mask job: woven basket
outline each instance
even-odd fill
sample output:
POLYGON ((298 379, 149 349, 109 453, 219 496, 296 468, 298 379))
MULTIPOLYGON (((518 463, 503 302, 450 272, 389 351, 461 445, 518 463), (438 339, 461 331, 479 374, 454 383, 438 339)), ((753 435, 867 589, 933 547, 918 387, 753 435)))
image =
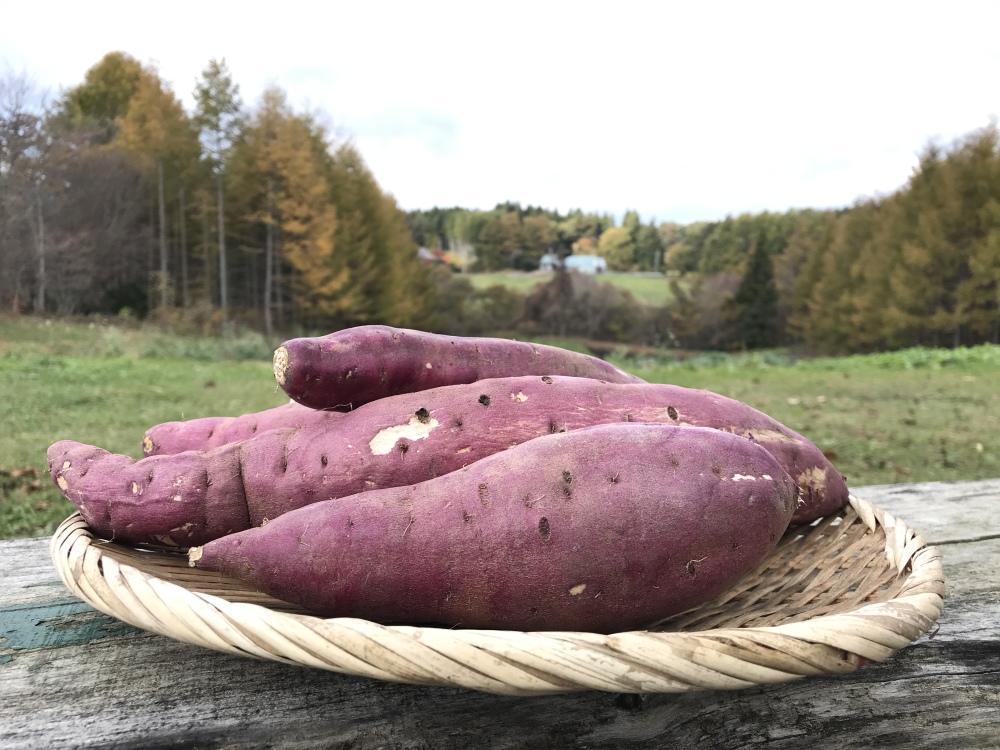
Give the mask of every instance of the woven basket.
POLYGON ((865 501, 852 496, 849 507, 810 526, 791 529, 767 559, 751 574, 716 600, 643 631, 603 635, 578 632, 522 632, 386 626, 355 618, 320 619, 272 598, 232 578, 189 568, 184 554, 134 549, 95 538, 77 513, 56 530, 49 549, 60 577, 73 593, 100 610, 133 625, 186 642, 231 653, 398 682, 462 687, 499 694, 528 695, 594 690, 628 693, 684 692, 705 689, 736 689, 816 675, 851 672, 867 661, 881 661, 923 635, 940 616, 945 583, 939 553, 901 521, 865 501))

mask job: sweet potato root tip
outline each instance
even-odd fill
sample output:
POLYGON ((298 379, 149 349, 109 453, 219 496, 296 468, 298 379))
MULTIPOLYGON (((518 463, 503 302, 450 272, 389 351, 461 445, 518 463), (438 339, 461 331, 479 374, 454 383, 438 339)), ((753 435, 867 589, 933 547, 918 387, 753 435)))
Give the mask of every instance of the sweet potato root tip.
POLYGON ((286 382, 286 374, 288 369, 289 355, 287 347, 283 345, 276 349, 273 359, 273 370, 275 378, 280 386, 284 386, 286 382))

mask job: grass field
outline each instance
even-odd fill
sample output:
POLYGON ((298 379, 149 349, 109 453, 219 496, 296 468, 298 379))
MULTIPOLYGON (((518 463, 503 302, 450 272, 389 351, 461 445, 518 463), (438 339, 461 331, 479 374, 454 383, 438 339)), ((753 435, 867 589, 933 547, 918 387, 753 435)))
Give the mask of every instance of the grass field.
MULTIPOLYGON (((55 322, 28 319, 0 321, 0 371, 5 395, 0 408, 0 538, 49 534, 72 510, 52 484, 45 467, 45 451, 50 443, 67 437, 139 458, 141 437, 149 424, 212 415, 235 415, 277 406, 287 400, 274 384, 269 363, 270 346, 254 335, 225 340, 192 338, 135 328, 55 322)), ((925 351, 794 363, 782 357, 704 357, 669 366, 658 360, 623 364, 647 380, 704 388, 747 402, 809 437, 826 451, 851 486, 935 480, 981 479, 1000 476, 1000 347, 986 347, 964 355, 925 351)))
POLYGON ((819 370, 789 366, 750 369, 722 367, 701 369, 637 370, 637 374, 648 380, 708 389, 750 404, 806 436, 822 448, 851 486, 925 481, 974 479, 1000 477, 1000 366, 971 364, 954 368, 928 369, 888 369, 859 367, 848 358, 841 369, 819 370))
POLYGON ((46 470, 45 451, 52 442, 67 438, 98 445, 111 451, 141 457, 141 436, 151 424, 214 414, 233 415, 269 408, 288 401, 275 385, 269 362, 270 348, 256 336, 237 337, 226 342, 130 328, 24 319, 0 321, 0 370, 5 396, 0 402, 0 538, 48 534, 72 509, 56 490, 46 470))
MULTIPOLYGON (((663 306, 672 298, 669 282, 664 276, 640 276, 623 273, 604 273, 594 277, 599 281, 609 283, 629 291, 642 303, 654 306, 663 306)), ((502 272, 469 274, 468 278, 477 289, 484 289, 494 285, 503 285, 523 293, 531 291, 536 285, 547 282, 552 279, 553 272, 538 271, 528 272, 502 272)))

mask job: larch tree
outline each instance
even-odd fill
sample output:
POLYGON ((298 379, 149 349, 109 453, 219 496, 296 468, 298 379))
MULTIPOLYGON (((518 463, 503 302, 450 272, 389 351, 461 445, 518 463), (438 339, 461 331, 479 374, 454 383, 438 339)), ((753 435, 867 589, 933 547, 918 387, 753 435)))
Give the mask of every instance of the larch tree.
POLYGON ((314 325, 324 325, 350 318, 363 302, 364 288, 357 281, 361 263, 350 262, 358 256, 344 243, 342 222, 332 196, 328 168, 330 146, 324 132, 308 118, 293 112, 280 88, 270 87, 264 93, 234 154, 233 169, 243 193, 237 198, 258 230, 257 236, 263 240, 264 269, 261 301, 265 329, 269 334, 273 329, 272 305, 282 298, 276 287, 277 271, 285 264, 292 275, 288 290, 294 294, 294 307, 300 316, 314 325))
POLYGON ((329 195, 329 184, 315 152, 311 124, 299 115, 283 118, 275 145, 280 187, 271 194, 272 206, 277 210, 282 246, 282 254, 294 270, 299 290, 298 307, 308 316, 317 321, 335 319, 343 315, 357 304, 358 291, 353 287, 351 269, 337 242, 338 212, 329 195))
POLYGON ((850 318, 855 310, 855 295, 861 272, 856 262, 866 244, 870 242, 880 206, 873 201, 861 201, 842 216, 835 219, 828 244, 824 243, 825 252, 811 259, 804 270, 812 278, 816 279, 810 290, 805 312, 799 319, 798 327, 807 343, 818 349, 828 351, 843 351, 849 348, 850 318))
POLYGON ((792 319, 801 312, 803 304, 802 290, 816 282, 815 278, 806 276, 806 271, 812 258, 819 252, 828 234, 827 230, 832 220, 832 214, 827 212, 805 211, 796 217, 795 225, 782 251, 774 259, 774 275, 779 301, 778 306, 782 329, 790 329, 792 319), (798 282, 801 278, 804 283, 801 291, 798 282))
POLYGON ((338 211, 337 245, 352 272, 352 290, 358 290, 358 296, 345 322, 354 323, 376 322, 409 327, 419 327, 427 324, 435 306, 430 278, 417 256, 417 248, 408 229, 404 215, 392 198, 383 193, 374 177, 355 148, 350 144, 343 144, 336 151, 330 164, 330 194, 338 211))
POLYGON ((958 173, 957 179, 962 208, 955 234, 962 253, 963 263, 955 277, 955 305, 961 324, 973 340, 1000 341, 1000 228, 1000 133, 995 122, 987 127, 968 136, 948 159, 958 173))
POLYGON ((242 127, 242 106, 238 85, 234 84, 224 58, 220 60, 212 58, 204 70, 195 87, 196 108, 194 121, 200 130, 205 154, 214 174, 216 185, 216 212, 220 306, 224 317, 228 316, 229 299, 224 206, 224 176, 226 164, 234 142, 242 127))
POLYGON ((141 79, 137 90, 130 102, 124 116, 119 119, 116 143, 127 152, 143 171, 155 179, 158 206, 159 268, 157 284, 160 307, 165 308, 172 304, 171 285, 168 261, 167 225, 165 190, 166 172, 177 182, 184 171, 190 170, 190 164, 197 159, 198 149, 197 136, 180 102, 154 71, 148 70, 141 79))
POLYGON ((968 323, 970 327, 981 339, 1000 345, 1000 201, 993 201, 984 208, 984 212, 992 216, 992 227, 985 236, 975 241, 972 245, 969 258, 970 276, 959 289, 959 295, 962 302, 969 310, 968 323))

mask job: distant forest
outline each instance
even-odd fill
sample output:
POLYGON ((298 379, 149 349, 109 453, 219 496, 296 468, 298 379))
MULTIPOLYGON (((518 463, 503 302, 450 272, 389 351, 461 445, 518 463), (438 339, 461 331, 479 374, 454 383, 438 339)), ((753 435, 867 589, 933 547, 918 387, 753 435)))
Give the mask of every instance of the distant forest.
POLYGON ((80 82, 43 107, 27 75, 0 74, 0 306, 11 313, 98 314, 154 319, 173 328, 215 333, 240 325, 271 334, 327 331, 362 323, 383 323, 464 335, 563 336, 659 347, 732 349, 800 345, 822 352, 874 351, 915 345, 954 346, 1000 341, 1000 139, 995 123, 947 145, 928 145, 905 186, 890 195, 872 197, 842 210, 748 214, 686 225, 648 221, 629 211, 620 224, 611 215, 500 204, 490 211, 442 208, 404 213, 378 183, 354 145, 329 133, 322 113, 296 111, 276 85, 247 106, 224 60, 210 60, 194 88, 195 109, 189 113, 155 68, 116 51, 96 63, 80 82), (612 271, 658 274, 671 289, 670 303, 652 308, 597 276, 559 273, 526 295, 504 285, 476 290, 467 274, 508 269, 532 272, 547 253, 601 255, 612 271))

